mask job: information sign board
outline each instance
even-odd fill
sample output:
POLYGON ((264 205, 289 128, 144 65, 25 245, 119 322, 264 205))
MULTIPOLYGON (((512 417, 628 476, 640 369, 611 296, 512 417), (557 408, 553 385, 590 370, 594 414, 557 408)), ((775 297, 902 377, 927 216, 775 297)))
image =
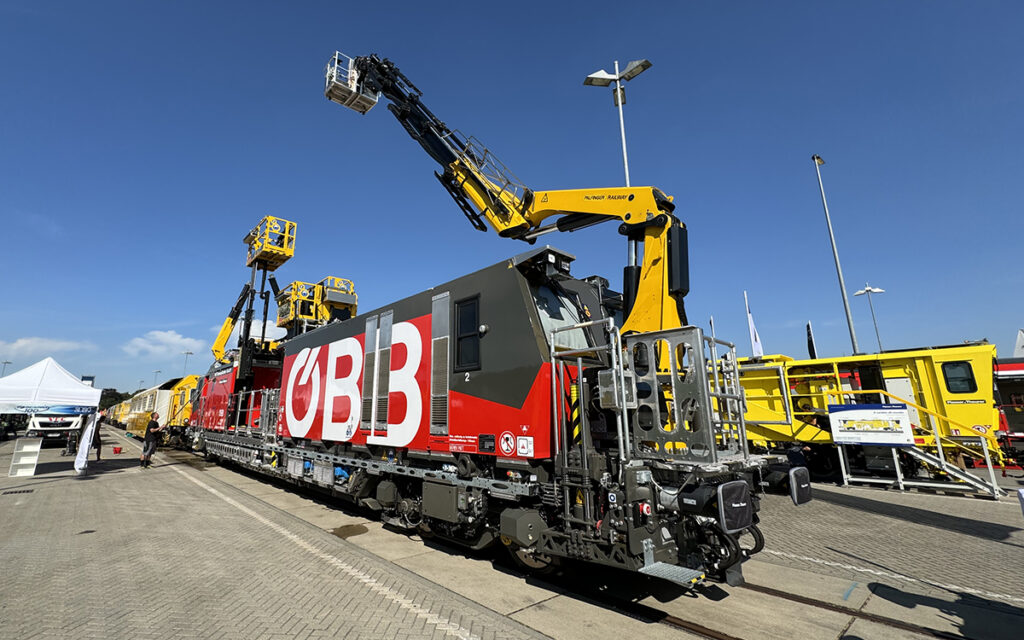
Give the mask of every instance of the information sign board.
POLYGON ((861 444, 906 446, 915 444, 907 404, 846 404, 844 405, 829 405, 828 409, 834 443, 840 444, 861 444))

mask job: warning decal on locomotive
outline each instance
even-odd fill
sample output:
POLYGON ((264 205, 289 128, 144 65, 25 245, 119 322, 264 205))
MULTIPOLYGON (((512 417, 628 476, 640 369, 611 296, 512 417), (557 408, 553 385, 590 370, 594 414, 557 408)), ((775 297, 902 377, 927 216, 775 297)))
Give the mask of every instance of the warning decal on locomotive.
POLYGON ((510 431, 506 431, 501 434, 499 440, 499 448, 502 454, 506 456, 514 455, 516 451, 516 447, 515 436, 510 431))

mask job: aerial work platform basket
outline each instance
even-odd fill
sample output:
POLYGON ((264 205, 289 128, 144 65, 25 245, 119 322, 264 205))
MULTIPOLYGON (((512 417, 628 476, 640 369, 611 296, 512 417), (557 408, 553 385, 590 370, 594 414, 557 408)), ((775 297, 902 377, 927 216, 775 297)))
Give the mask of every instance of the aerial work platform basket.
POLYGON ((276 299, 278 307, 277 326, 286 328, 322 326, 334 320, 347 319, 355 316, 357 311, 357 298, 352 280, 332 276, 328 276, 316 284, 298 281, 293 282, 280 291, 276 299))
POLYGON ((296 227, 296 223, 272 216, 266 216, 242 239, 248 246, 246 266, 251 266, 255 264, 269 271, 273 271, 293 257, 296 227))
POLYGON ((357 312, 357 296, 354 290, 354 283, 350 280, 329 275, 317 284, 317 306, 321 322, 326 323, 336 319, 347 319, 355 316, 357 312))
POLYGON ((325 95, 328 99, 362 114, 366 113, 376 105, 380 96, 380 92, 368 91, 361 85, 358 71, 353 63, 353 59, 337 51, 326 66, 325 89, 325 95))
POLYGON ((295 281, 280 291, 276 299, 278 310, 277 327, 289 328, 298 323, 316 323, 317 317, 315 302, 315 285, 307 282, 295 281))

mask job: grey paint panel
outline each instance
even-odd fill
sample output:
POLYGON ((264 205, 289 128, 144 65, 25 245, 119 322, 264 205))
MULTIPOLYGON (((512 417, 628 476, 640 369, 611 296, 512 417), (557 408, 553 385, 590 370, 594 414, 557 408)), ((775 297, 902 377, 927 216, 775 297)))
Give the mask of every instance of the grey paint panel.
MULTIPOLYGON (((293 355, 303 348, 321 345, 359 334, 372 327, 369 319, 391 313, 394 322, 403 322, 426 316, 433 318, 435 298, 448 294, 448 301, 480 296, 480 323, 488 326, 480 341, 482 369, 470 372, 468 381, 464 373, 449 374, 449 392, 464 394, 511 407, 522 407, 542 366, 549 358, 548 349, 526 278, 513 261, 507 260, 349 320, 335 322, 288 340, 285 344, 286 354, 293 355)), ((561 282, 572 291, 586 290, 589 307, 595 319, 599 317, 600 309, 595 287, 583 282, 570 279, 561 282)), ((372 369, 366 368, 364 372, 363 396, 377 397, 381 391, 365 386, 374 379, 367 375, 372 369)), ((366 333, 366 349, 368 354, 375 343, 372 331, 366 333)), ((538 254, 538 249, 522 254, 521 259, 538 254)), ((432 325, 428 335, 435 337, 435 329, 432 325)), ((379 329, 384 330, 382 317, 379 329)), ((383 420, 378 416, 373 416, 373 420, 383 420)), ((449 324, 451 308, 449 303, 449 324)))

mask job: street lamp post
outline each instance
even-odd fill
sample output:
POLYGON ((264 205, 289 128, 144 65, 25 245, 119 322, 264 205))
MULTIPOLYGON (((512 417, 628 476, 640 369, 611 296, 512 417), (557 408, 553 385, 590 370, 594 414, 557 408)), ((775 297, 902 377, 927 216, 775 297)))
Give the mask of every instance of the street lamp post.
POLYGON ((825 215, 840 286, 842 298, 846 315, 854 355, 860 353, 855 332, 846 289, 835 240, 819 167, 826 162, 818 155, 816 154, 811 157, 815 165, 825 215))
POLYGON ((867 282, 864 289, 856 291, 853 295, 858 296, 866 294, 868 297, 869 305, 876 334, 876 338, 878 342, 879 351, 881 354, 882 348, 878 327, 872 301, 871 294, 876 293, 874 294, 885 293, 884 289, 873 287, 872 288, 867 282))
POLYGON ((159 370, 154 370, 154 386, 156 386, 157 382, 157 377, 161 371, 161 370, 157 369, 159 370))
MULTIPOLYGON (((614 63, 615 74, 611 74, 602 69, 587 76, 584 81, 584 85, 605 87, 610 86, 614 81, 613 101, 618 110, 625 179, 625 187, 631 187, 630 181, 623 111, 622 107, 625 102, 625 96, 622 82, 631 80, 647 69, 651 67, 652 63, 646 59, 630 61, 620 73, 618 59, 614 63)), ((628 264, 632 267, 637 265, 638 241, 630 239, 628 243, 628 264)))
POLYGON ((144 388, 144 379, 140 379, 139 382, 139 390, 143 390, 144 388))
POLYGON ((1 373, 0 371, 0 376, 6 375, 5 374, 7 365, 12 364, 12 361, 8 360, 3 360, 2 362, 3 368, 1 373))
POLYGON ((188 357, 194 353, 192 352, 187 350, 182 352, 182 353, 185 357, 184 359, 183 376, 187 375, 187 367, 188 357))

